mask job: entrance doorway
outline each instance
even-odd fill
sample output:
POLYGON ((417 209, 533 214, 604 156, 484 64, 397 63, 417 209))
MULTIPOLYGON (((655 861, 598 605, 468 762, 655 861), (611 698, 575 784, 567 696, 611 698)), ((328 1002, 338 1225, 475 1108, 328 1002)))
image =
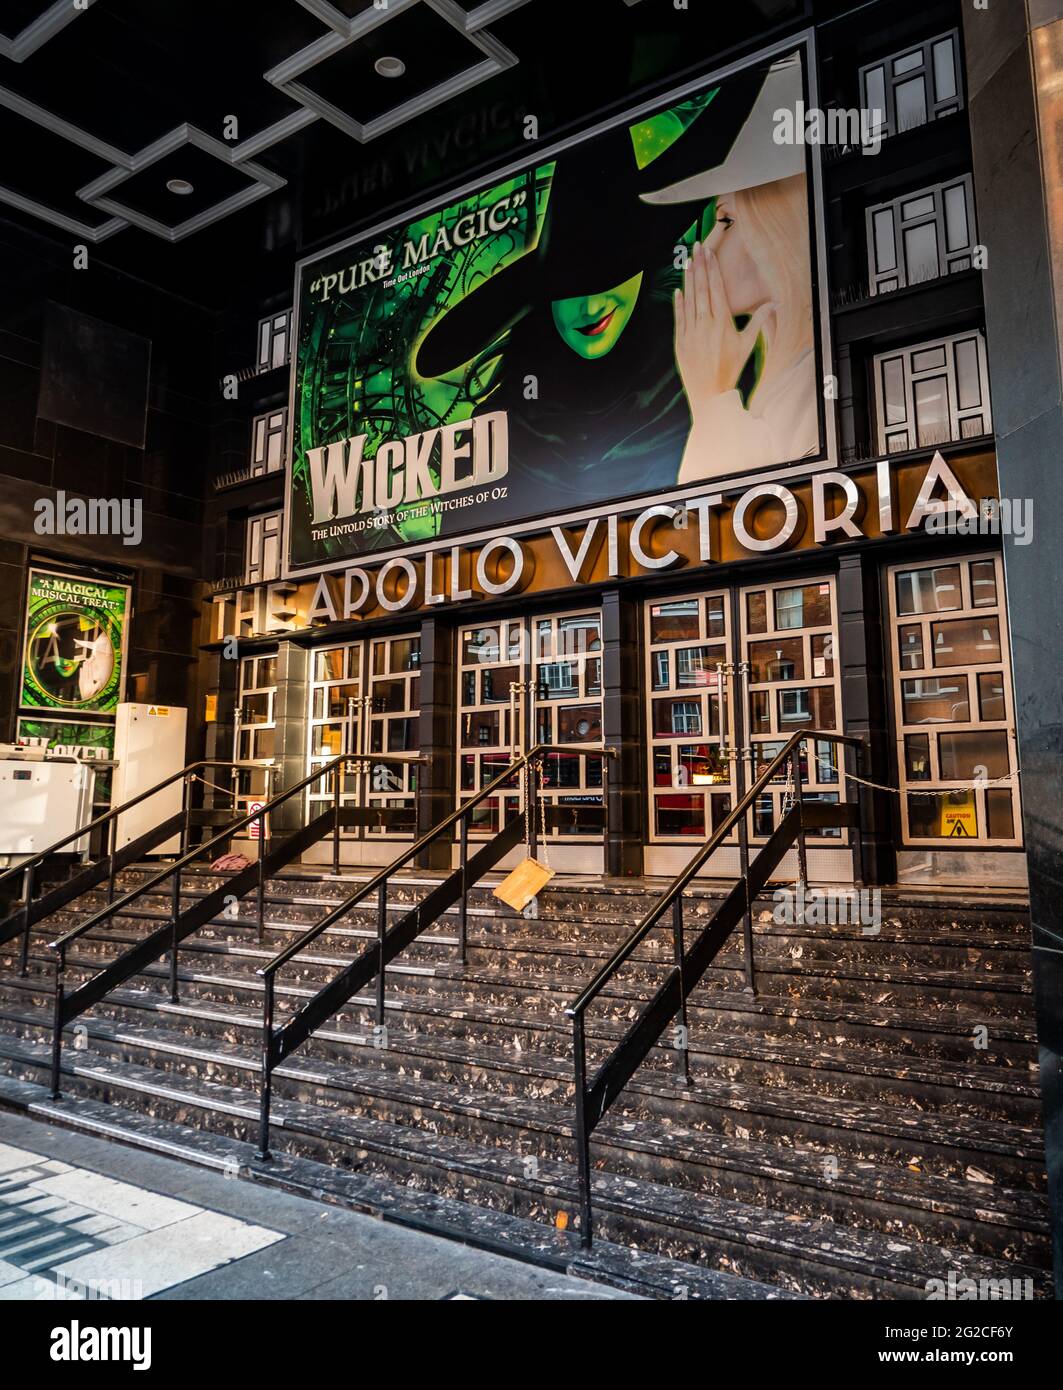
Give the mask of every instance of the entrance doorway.
MULTIPOLYGON (((459 803, 489 783, 521 752, 537 743, 577 746, 602 743, 602 659, 601 612, 594 609, 505 620, 463 627, 458 634, 457 786, 459 803)), ((548 847, 552 867, 559 871, 598 874, 604 870, 604 815, 602 759, 552 752, 545 758, 542 790, 548 847)), ((520 807, 519 787, 515 785, 484 801, 475 811, 470 834, 480 839, 494 834, 520 807)), ((510 860, 517 863, 524 852, 518 848, 510 860)))
MULTIPOLYGON (((646 872, 670 876, 679 872, 796 730, 807 727, 840 732, 841 691, 837 660, 837 604, 834 578, 824 577, 798 583, 786 582, 707 591, 645 604, 646 681, 649 803, 646 872)), ((826 829, 809 836, 808 872, 812 881, 850 883, 854 873, 847 832, 826 829)), ((820 742, 807 749, 802 762, 803 797, 810 801, 839 802, 845 775, 835 746, 820 742)), ((747 831, 752 848, 767 841, 783 816, 794 791, 783 774, 759 800, 750 813, 747 831)), ((733 833, 706 866, 706 875, 732 878, 741 871, 738 835, 733 833)), ((796 851, 785 860, 779 875, 797 878, 796 851)))

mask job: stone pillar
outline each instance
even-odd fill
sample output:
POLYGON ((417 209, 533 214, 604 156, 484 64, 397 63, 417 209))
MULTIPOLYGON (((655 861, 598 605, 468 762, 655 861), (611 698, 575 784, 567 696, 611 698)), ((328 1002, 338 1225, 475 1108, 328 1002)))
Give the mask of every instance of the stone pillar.
MULTIPOLYGON (((890 772, 890 739, 885 695, 884 646, 878 573, 874 560, 863 553, 842 556, 837 579, 840 666, 843 733, 862 739, 866 750, 860 760, 859 776, 884 786, 895 784, 890 772)), ((890 794, 859 786, 861 822, 860 855, 853 868, 858 881, 870 885, 896 882, 893 809, 890 794)), ((852 753, 847 756, 852 767, 852 753)))
POLYGON ((992 404, 1002 498, 1033 501, 1033 544, 1021 545, 1006 537, 1004 551, 1008 591, 1025 836, 1029 867, 1035 990, 1057 1290, 1063 1296, 1063 897, 1058 888, 1063 841, 1063 608, 1063 414, 1059 356, 1063 302, 1063 226, 1059 225, 1057 132, 1063 113, 1059 92, 1063 49, 1063 0, 1033 0, 963 9, 979 239, 989 254, 984 279, 992 404), (1046 194, 1045 167, 1051 171, 1046 194))
POLYGON ((643 648, 640 619, 641 603, 617 590, 610 590, 602 597, 603 695, 603 743, 618 749, 620 755, 604 768, 606 816, 605 872, 614 878, 642 875, 644 858, 646 787, 644 714, 641 701, 643 648))
MULTIPOLYGON (((276 660, 276 690, 274 707, 276 726, 274 749, 276 772, 273 785, 275 793, 280 793, 303 779, 307 773, 307 737, 309 686, 313 652, 288 640, 281 640, 278 645, 276 660)), ((272 830, 275 836, 292 831, 305 824, 305 797, 297 795, 280 807, 273 820, 272 830)))
MULTIPOLYGON (((420 753, 425 760, 418 769, 419 793, 417 800, 417 835, 421 837, 456 807, 455 731, 456 727, 456 629, 453 619, 434 615, 423 620, 421 631, 420 730, 420 753)), ((451 837, 440 837, 420 858, 419 867, 435 869, 449 869, 451 862, 451 837)))

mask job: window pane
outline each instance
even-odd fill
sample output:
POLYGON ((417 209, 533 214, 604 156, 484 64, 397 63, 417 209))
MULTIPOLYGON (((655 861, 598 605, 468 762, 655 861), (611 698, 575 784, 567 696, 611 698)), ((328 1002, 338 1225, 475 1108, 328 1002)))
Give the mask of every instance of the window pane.
POLYGON ((969 619, 932 624, 933 664, 937 667, 984 664, 1001 660, 999 621, 993 618, 969 619))
POLYGON ((917 435, 919 446, 926 447, 946 442, 951 438, 947 380, 944 376, 913 382, 913 395, 915 404, 917 435))
POLYGON ((904 385, 904 374, 902 358, 891 358, 881 364, 883 402, 886 426, 891 426, 905 423, 907 419, 907 409, 904 385))
POLYGON ((898 611, 902 616, 953 611, 962 607, 960 572, 958 565, 909 571, 899 574, 897 580, 898 611))
POLYGON ((481 675, 481 703, 488 704, 492 703, 509 702, 511 685, 520 681, 520 668, 515 666, 484 669, 481 675))
POLYGON ((747 627, 750 634, 767 632, 767 594, 761 591, 747 594, 747 627))
POLYGON ((656 822, 656 833, 660 836, 690 836, 703 839, 707 838, 705 820, 704 797, 700 795, 683 796, 663 796, 655 798, 656 822))
POLYGON ((988 838, 992 840, 1010 840, 1015 838, 1015 824, 1011 791, 1005 788, 992 788, 986 792, 988 826, 987 830, 988 838))
POLYGON ((351 704, 359 700, 359 689, 358 684, 343 684, 331 685, 319 692, 321 699, 321 713, 327 717, 336 718, 348 715, 351 711, 351 704))
POLYGON ((720 646, 679 649, 676 654, 676 684, 681 689, 695 686, 716 688, 717 684, 716 666, 724 663, 724 649, 720 646))
POLYGON ((872 131, 882 130, 886 123, 886 113, 887 109, 885 85, 885 69, 880 66, 868 70, 864 76, 865 106, 869 113, 872 131))
POLYGON ((729 770, 727 764, 723 761, 717 748, 711 745, 681 746, 678 751, 678 762, 681 784, 693 787, 699 787, 726 783, 729 779, 729 770))
POLYGON ((885 209, 876 213, 873 218, 875 267, 877 273, 881 274, 895 269, 897 265, 897 258, 893 209, 885 209))
POLYGON ((836 723, 835 692, 830 686, 816 688, 783 690, 779 692, 779 730, 783 733, 792 733, 796 728, 809 727, 826 731, 834 731, 836 723))
POLYGON ((495 711, 467 713, 462 718, 462 745, 469 747, 487 745, 498 745, 500 741, 499 713, 495 711))
POLYGON ((924 78, 921 76, 897 85, 894 94, 896 106, 896 127, 898 131, 904 131, 925 123, 927 118, 927 105, 924 78))
POLYGON ((653 687, 655 691, 667 690, 670 686, 670 660, 668 652, 654 652, 652 656, 652 673, 653 687))
POLYGON ((899 636, 900 664, 902 670, 914 671, 923 669, 925 665, 922 634, 922 628, 918 626, 901 628, 899 636))
POLYGON ((752 643, 750 647, 751 677, 753 684, 782 681, 805 680, 804 645, 802 639, 780 639, 773 642, 752 643))
POLYGON ((901 203, 901 214, 905 222, 933 215, 935 208, 934 194, 930 194, 901 203))
POLYGON ((462 638, 462 662, 467 665, 480 661, 484 662, 497 661, 500 656, 499 644, 500 636, 498 628, 483 628, 464 632, 462 638))
POLYGON ((765 691, 755 691, 750 694, 752 733, 771 733, 770 706, 770 694, 765 691))
POLYGON ((420 666, 420 638, 410 638, 390 641, 390 667, 391 673, 395 673, 419 670, 420 666))
POLYGON ((980 716, 984 722, 1000 722, 1006 719, 1006 704, 1003 672, 989 672, 978 675, 978 689, 980 716))
POLYGON ((978 819, 973 793, 944 791, 939 793, 922 792, 908 797, 909 834, 916 839, 938 839, 947 838, 957 840, 976 838, 978 833, 978 819))
POLYGON ((971 573, 972 598, 974 607, 992 607, 997 605, 996 567, 994 561, 985 561, 972 564, 971 573))
POLYGON ((982 404, 982 398, 978 346, 976 340, 968 339, 956 344, 955 352, 959 407, 964 410, 976 408, 982 404))
POLYGON ((936 97, 939 104, 955 97, 958 91, 953 40, 949 38, 935 44, 933 48, 933 63, 936 97))
POLYGON ((829 625, 831 620, 830 586, 824 584, 775 591, 776 629, 781 631, 799 629, 805 627, 820 627, 829 625))
POLYGON ((954 679, 931 679, 902 681, 902 694, 904 710, 904 724, 911 725, 946 723, 970 723, 970 710, 967 679, 961 676, 954 679))
POLYGON ((926 223, 917 227, 906 230, 904 234, 907 277, 909 284, 918 284, 938 277, 940 273, 938 253, 936 224, 926 223))
POLYGON ((678 603, 654 605, 651 610, 651 641, 654 645, 668 642, 699 639, 701 635, 699 628, 699 605, 697 599, 678 603))
POLYGON ((720 597, 710 597, 706 602, 706 636, 710 638, 723 637, 725 633, 724 599, 720 597))
POLYGON ((601 726, 601 712, 598 704, 559 708, 557 712, 558 724, 558 734, 557 743, 600 742, 602 733, 601 726))
POLYGON ((959 184, 945 190, 944 201, 946 236, 946 247, 949 253, 968 248, 970 241, 970 233, 967 210, 966 185, 959 184))
POLYGON ((704 732, 701 702, 699 699, 682 699, 664 700, 658 699, 653 701, 653 732, 656 737, 702 736, 704 732))
POLYGON ((813 637, 812 642, 813 669, 811 674, 815 680, 834 677, 834 635, 821 635, 813 637))
POLYGON ((912 781, 920 781, 929 780, 931 776, 929 735, 910 735, 905 738, 906 777, 912 781))
POLYGON ((918 49, 913 52, 896 58, 893 63, 893 71, 895 76, 900 76, 912 71, 920 69, 923 64, 923 49, 918 49))
POLYGON ((1008 735, 1005 731, 978 731, 969 733, 941 734, 939 738, 939 759, 941 780, 972 781, 981 778, 993 781, 1010 773, 1008 735))

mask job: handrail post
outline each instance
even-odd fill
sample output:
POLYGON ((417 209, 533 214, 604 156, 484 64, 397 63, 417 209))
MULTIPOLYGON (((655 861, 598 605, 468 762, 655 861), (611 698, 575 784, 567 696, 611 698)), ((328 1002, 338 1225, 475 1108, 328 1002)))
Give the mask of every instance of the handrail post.
POLYGON ((183 783, 183 819, 180 843, 180 857, 187 853, 189 846, 191 826, 192 796, 192 789, 195 775, 190 773, 185 776, 183 783))
POLYGON ((178 924, 180 913, 181 869, 175 867, 171 889, 171 916, 172 938, 170 958, 170 992, 171 1002, 175 1004, 179 1002, 178 972, 178 924))
MULTIPOLYGON (((752 906, 749 888, 749 870, 750 866, 748 825, 749 811, 741 815, 738 824, 740 859, 744 900, 743 933, 744 957, 744 968, 746 979, 745 992, 755 996, 756 992, 752 906)), ((755 803, 751 809, 755 810, 755 803)))
POLYGON ((460 958, 462 966, 467 965, 467 925, 468 903, 468 817, 464 814, 459 821, 459 853, 461 876, 461 894, 459 908, 459 944, 460 958))
POLYGON ((681 1042, 677 1049, 678 1070, 683 1085, 688 1088, 690 1084, 689 1051, 689 1030, 683 968, 684 959, 682 894, 680 893, 673 902, 673 937, 675 965, 679 975, 680 1001, 679 1017, 681 1042))
POLYGON ((56 963, 54 989, 51 1070, 51 1099, 56 1100, 61 1098, 60 1081, 62 1038, 62 1021, 64 994, 65 949, 60 947, 56 963))
POLYGON ((117 867, 116 863, 117 841, 117 831, 118 819, 116 818, 109 823, 107 836, 108 848, 108 882, 107 899, 108 903, 113 903, 116 886, 117 867))
POLYGON ((268 973, 265 980, 262 1044, 262 1075, 261 1086, 258 1157, 263 1161, 269 1161, 271 1157, 269 1150, 269 1136, 272 1072, 273 1042, 274 992, 275 977, 274 973, 268 973))
POLYGON ((377 938, 379 955, 377 979, 376 1004, 376 1023, 383 1026, 385 1011, 385 978, 384 945, 387 928, 387 879, 378 886, 377 921, 377 938))
POLYGON ((538 852, 538 765, 529 761, 525 765, 524 773, 528 831, 530 858, 537 858, 538 852))
POLYGON ((803 892, 808 886, 807 851, 805 828, 803 816, 803 784, 801 762, 801 752, 802 742, 800 739, 795 745, 791 756, 792 760, 791 764, 794 788, 794 804, 798 812, 798 847, 799 885, 803 892))
POLYGON ((584 1013, 578 1010, 573 1017, 573 1040, 575 1107, 575 1135, 577 1151, 580 1212, 580 1242, 583 1249, 591 1249, 593 1237, 590 1158, 586 1110, 586 1054, 584 1013))
POLYGON ((337 764, 333 771, 334 782, 333 795, 334 824, 333 831, 333 861, 332 868, 333 876, 338 877, 340 873, 340 790, 342 769, 346 764, 337 764))
POLYGON ((256 893, 257 931, 257 941, 262 944, 264 937, 265 872, 266 851, 265 835, 265 811, 260 814, 258 821, 259 830, 258 845, 258 867, 256 893))
POLYGON ((21 978, 26 978, 28 974, 28 964, 31 922, 31 913, 32 899, 35 883, 35 866, 31 864, 25 869, 23 884, 24 905, 22 911, 23 925, 20 971, 21 978))

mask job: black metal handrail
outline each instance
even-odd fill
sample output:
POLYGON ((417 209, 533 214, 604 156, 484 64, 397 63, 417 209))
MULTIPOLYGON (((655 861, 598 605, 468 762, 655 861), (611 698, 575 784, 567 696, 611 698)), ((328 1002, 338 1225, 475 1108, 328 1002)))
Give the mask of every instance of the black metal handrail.
POLYGON ((798 844, 799 882, 807 883, 806 825, 813 821, 816 828, 855 828, 857 807, 845 804, 812 806, 804 800, 800 748, 809 740, 862 750, 862 739, 812 730, 795 732, 741 799, 619 947, 564 1012, 573 1020, 575 1127, 581 1207, 580 1242, 588 1249, 592 1241, 590 1135, 654 1046, 670 1020, 678 1016, 682 1025, 682 1045, 677 1048, 682 1081, 689 1083, 686 1000, 743 917, 749 927, 746 941, 748 978, 752 980, 751 906, 774 870, 796 840, 798 844), (743 873, 688 952, 684 949, 682 905, 685 890, 789 762, 795 805, 743 873), (588 1008, 671 909, 675 964, 666 979, 603 1062, 588 1086, 587 1079, 585 1014, 588 1008))
POLYGON ((146 790, 104 813, 26 860, 0 874, 0 892, 7 883, 21 875, 23 882, 21 905, 0 924, 0 943, 22 932, 21 972, 27 974, 30 933, 32 926, 104 880, 108 879, 108 900, 113 901, 116 871, 180 832, 182 852, 186 847, 191 821, 190 787, 200 771, 210 768, 265 768, 271 765, 264 761, 229 759, 206 759, 193 762, 146 790), (98 863, 73 876, 63 884, 46 892, 35 904, 33 898, 37 873, 48 858, 105 826, 107 827, 106 850, 101 853, 98 863), (181 811, 171 819, 179 823, 164 822, 122 850, 117 849, 117 828, 120 817, 179 781, 183 782, 181 811))
POLYGON ((215 901, 231 895, 236 899, 257 885, 258 937, 262 939, 266 873, 284 865, 326 834, 333 834, 333 864, 338 872, 340 835, 346 812, 341 810, 341 768, 355 763, 423 761, 418 755, 386 754, 342 754, 282 792, 265 801, 259 808, 227 824, 217 835, 187 852, 47 945, 56 954, 52 1055, 52 1094, 58 1098, 63 1028, 119 984, 169 950, 171 999, 177 1003, 179 942, 212 917, 215 901), (64 993, 64 978, 67 948, 74 941, 130 907, 142 895, 149 893, 172 877, 170 921, 151 936, 135 944, 68 997, 64 993), (196 905, 180 912, 181 872, 196 859, 212 851, 255 823, 259 826, 259 851, 257 864, 250 864, 196 905), (330 774, 334 774, 332 808, 289 836, 280 850, 273 850, 269 833, 269 818, 280 806, 330 774))
POLYGON ((552 753, 616 759, 619 751, 615 747, 539 744, 520 757, 418 839, 259 970, 264 980, 262 1067, 259 1144, 260 1157, 268 1159, 272 1075, 275 1068, 358 991, 376 979, 376 1018, 379 1026, 384 1020, 386 965, 459 900, 459 948, 462 965, 467 961, 468 890, 519 841, 519 833, 527 821, 531 854, 535 856, 538 838, 536 807, 538 776, 544 759, 552 753), (360 954, 279 1029, 273 1029, 276 973, 337 921, 375 892, 377 899, 377 940, 360 954), (414 907, 388 932, 387 924, 387 892, 389 879, 456 825, 459 829, 459 866, 414 907), (478 805, 526 769, 525 815, 517 814, 469 860, 468 851, 468 816, 478 805))

